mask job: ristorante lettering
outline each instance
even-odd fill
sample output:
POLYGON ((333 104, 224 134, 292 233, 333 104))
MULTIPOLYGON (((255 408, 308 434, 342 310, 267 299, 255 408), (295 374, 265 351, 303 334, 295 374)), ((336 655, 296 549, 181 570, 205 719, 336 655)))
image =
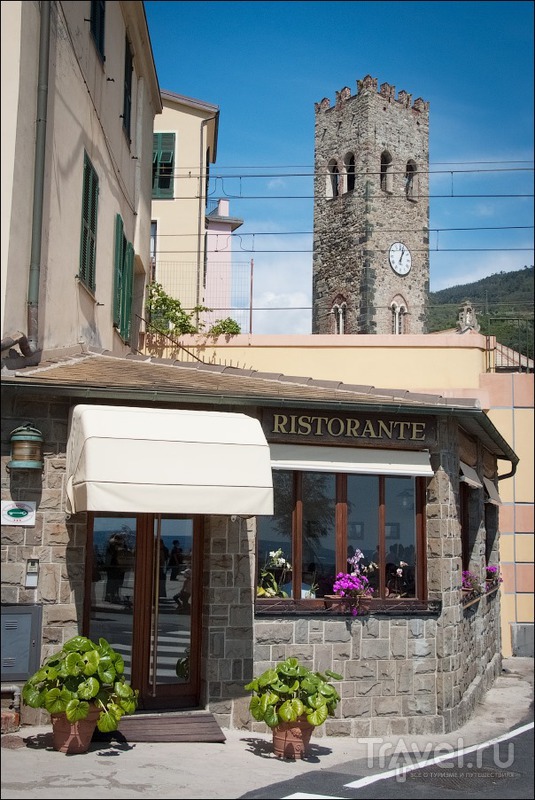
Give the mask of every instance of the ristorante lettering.
POLYGON ((309 437, 332 437, 337 438, 400 441, 423 442, 426 437, 426 423, 421 421, 413 421, 390 419, 375 419, 367 418, 361 419, 349 417, 280 414, 276 412, 273 416, 272 434, 309 437))

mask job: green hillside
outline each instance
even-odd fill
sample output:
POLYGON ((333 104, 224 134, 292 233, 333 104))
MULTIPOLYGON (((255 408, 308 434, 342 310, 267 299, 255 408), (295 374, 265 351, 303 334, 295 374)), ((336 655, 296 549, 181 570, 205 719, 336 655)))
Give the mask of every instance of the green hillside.
POLYGON ((534 266, 526 267, 512 272, 500 272, 475 282, 456 286, 430 293, 429 302, 428 329, 430 333, 456 327, 459 313, 463 304, 468 301, 475 309, 482 334, 495 336, 500 343, 533 358, 534 282, 534 266))

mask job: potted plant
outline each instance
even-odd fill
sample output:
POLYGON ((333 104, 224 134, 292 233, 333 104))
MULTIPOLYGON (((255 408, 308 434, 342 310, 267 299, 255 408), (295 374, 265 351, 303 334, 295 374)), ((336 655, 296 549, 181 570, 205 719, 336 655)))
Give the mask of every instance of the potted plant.
POLYGON ((275 551, 270 551, 265 561, 264 566, 259 569, 258 581, 256 594, 258 598, 288 597, 288 593, 283 588, 284 584, 287 583, 291 573, 291 565, 286 559, 281 548, 275 551))
POLYGON ((487 565, 486 570, 485 591, 489 592, 499 587, 499 584, 503 582, 503 580, 500 575, 499 567, 492 565, 487 565))
POLYGON ((123 658, 102 637, 97 644, 86 637, 78 635, 65 642, 61 650, 46 658, 41 667, 28 679, 22 690, 22 700, 28 707, 45 709, 50 713, 53 730, 54 748, 65 753, 81 753, 88 749, 95 727, 105 733, 117 730, 122 715, 134 713, 137 707, 138 694, 125 679, 123 658))
POLYGON ((314 671, 299 663, 298 658, 290 657, 267 670, 244 687, 248 691, 252 692, 249 708, 255 720, 265 722, 273 731, 274 752, 276 756, 295 759, 304 757, 314 728, 324 723, 329 716, 334 716, 334 712, 340 700, 340 695, 328 679, 342 680, 342 676, 330 670, 323 673, 314 671))
POLYGON ((462 570, 462 583, 461 587, 462 591, 464 604, 477 600, 480 597, 484 590, 484 586, 478 576, 473 572, 469 570, 462 570))
POLYGON ((361 567, 360 562, 364 557, 360 550, 356 550, 354 555, 348 561, 352 568, 352 572, 338 573, 333 584, 334 595, 327 595, 325 601, 328 608, 338 608, 343 611, 348 609, 354 617, 360 613, 366 613, 369 609, 369 601, 375 592, 371 586, 369 579, 365 573, 369 570, 373 572, 376 566, 361 567))

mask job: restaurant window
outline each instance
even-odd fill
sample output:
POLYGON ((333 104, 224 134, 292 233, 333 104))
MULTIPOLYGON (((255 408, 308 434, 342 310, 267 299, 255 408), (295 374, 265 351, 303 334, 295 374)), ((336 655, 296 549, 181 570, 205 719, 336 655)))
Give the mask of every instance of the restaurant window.
POLYGON ((273 470, 274 515, 258 519, 257 564, 257 597, 281 597, 290 600, 303 600, 320 598, 333 593, 333 584, 339 572, 351 572, 350 557, 361 556, 359 566, 366 574, 374 591, 373 599, 389 603, 402 599, 424 600, 425 542, 423 525, 425 496, 425 479, 412 476, 386 476, 306 471, 273 470))

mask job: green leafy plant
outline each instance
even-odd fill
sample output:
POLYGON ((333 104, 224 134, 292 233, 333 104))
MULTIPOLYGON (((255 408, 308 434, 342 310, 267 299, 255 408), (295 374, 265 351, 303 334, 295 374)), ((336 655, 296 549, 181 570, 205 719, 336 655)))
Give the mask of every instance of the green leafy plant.
POLYGON ((100 709, 97 726, 100 731, 106 733, 116 730, 123 715, 135 713, 138 701, 138 690, 134 690, 126 680, 124 674, 124 660, 109 644, 105 639, 100 638, 98 644, 83 636, 76 636, 65 642, 61 650, 48 657, 37 672, 27 680, 22 690, 22 701, 31 708, 43 708, 52 714, 64 712, 70 723, 87 718, 91 704, 100 709))
POLYGON ((241 333, 241 327, 232 317, 228 317, 222 320, 218 320, 209 328, 208 333, 211 336, 216 337, 222 335, 236 335, 241 333))
POLYGON ((189 313, 184 310, 179 300, 168 295, 159 283, 155 282, 148 286, 148 295, 146 303, 146 307, 149 317, 149 331, 166 335, 174 334, 189 334, 198 332, 198 327, 194 324, 193 319, 198 313, 210 310, 202 306, 197 306, 189 313))
POLYGON ((342 680, 342 676, 330 670, 323 672, 315 672, 299 663, 298 658, 290 657, 264 672, 243 687, 252 693, 249 708, 255 720, 265 722, 271 729, 285 722, 293 722, 304 715, 311 725, 318 726, 324 723, 328 716, 334 716, 334 712, 340 700, 340 695, 328 679, 342 680))
MULTIPOLYGON (((180 301, 167 294, 161 284, 154 282, 149 285, 146 306, 146 310, 149 318, 148 327, 149 332, 168 336, 186 334, 194 334, 204 332, 204 323, 195 324, 194 320, 199 314, 213 310, 202 305, 195 306, 190 313, 184 310, 180 301)), ((220 335, 235 335, 241 332, 240 325, 233 319, 229 317, 217 321, 206 331, 208 335, 216 337, 220 335)))

